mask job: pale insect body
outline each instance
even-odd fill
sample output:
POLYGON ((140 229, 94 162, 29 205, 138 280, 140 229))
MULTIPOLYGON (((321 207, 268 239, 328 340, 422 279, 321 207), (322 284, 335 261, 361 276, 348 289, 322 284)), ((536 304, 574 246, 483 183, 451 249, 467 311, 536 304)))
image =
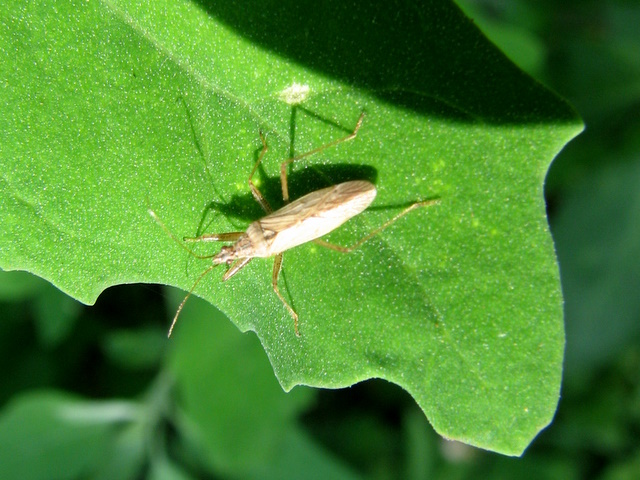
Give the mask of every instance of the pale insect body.
MULTIPOLYGON (((215 234, 206 234, 193 238, 184 238, 183 241, 233 241, 232 245, 222 247, 218 254, 205 256, 194 253, 176 238, 153 211, 149 210, 151 215, 173 240, 195 257, 203 259, 211 259, 212 263, 198 278, 178 308, 169 331, 170 336, 179 315, 187 300, 199 283, 215 266, 225 263, 230 266, 221 279, 225 282, 248 264, 251 259, 275 257, 272 276, 272 286, 276 294, 290 313, 294 320, 295 333, 299 336, 298 323, 298 315, 280 293, 277 282, 282 263, 282 255, 284 251, 311 241, 323 246, 342 252, 348 252, 356 248, 366 241, 415 208, 438 203, 438 199, 416 202, 350 247, 340 247, 319 239, 339 227, 351 218, 365 210, 375 200, 376 188, 372 183, 362 180, 350 181, 312 192, 288 204, 274 212, 251 180, 267 150, 267 143, 261 133, 263 148, 249 178, 249 185, 255 199, 267 213, 265 217, 250 224, 245 232, 231 232, 215 234)), ((285 161, 281 165, 281 183, 284 201, 289 202, 286 168, 290 163, 318 152, 336 144, 355 138, 364 118, 364 112, 360 117, 354 130, 350 135, 285 161)))
POLYGON ((350 181, 313 192, 285 206, 277 211, 250 225, 246 234, 253 238, 256 246, 255 257, 271 257, 297 246, 309 242, 325 235, 336 229, 351 218, 365 210, 373 201, 376 195, 376 190, 374 185, 367 181, 350 181), (265 248, 257 248, 262 244, 265 248))

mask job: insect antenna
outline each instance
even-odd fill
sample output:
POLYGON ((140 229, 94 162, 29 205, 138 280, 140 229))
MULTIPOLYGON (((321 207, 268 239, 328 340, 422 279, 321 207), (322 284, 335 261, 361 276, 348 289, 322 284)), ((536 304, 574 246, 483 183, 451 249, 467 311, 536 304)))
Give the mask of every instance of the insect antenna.
POLYGON ((198 259, 209 259, 213 258, 216 254, 206 255, 200 255, 195 252, 189 248, 173 234, 154 211, 148 208, 148 212, 151 216, 172 240, 191 255, 198 259))
POLYGON ((184 298, 179 306, 173 319, 167 336, 170 337, 172 333, 173 329, 182 310, 187 301, 192 294, 199 283, 208 273, 210 273, 217 264, 213 264, 207 268, 197 279, 187 294, 184 298))
MULTIPOLYGON (((196 258, 201 259, 208 259, 212 258, 216 255, 200 255, 196 253, 189 248, 174 235, 162 221, 156 213, 152 210, 148 208, 148 212, 151 216, 166 233, 173 240, 183 249, 196 258)), ((173 329, 182 310, 189 297, 191 296, 197 286, 204 277, 213 270, 214 267, 218 265, 218 263, 214 263, 205 270, 197 279, 179 306, 173 319, 168 333, 168 337, 171 336, 173 329)))

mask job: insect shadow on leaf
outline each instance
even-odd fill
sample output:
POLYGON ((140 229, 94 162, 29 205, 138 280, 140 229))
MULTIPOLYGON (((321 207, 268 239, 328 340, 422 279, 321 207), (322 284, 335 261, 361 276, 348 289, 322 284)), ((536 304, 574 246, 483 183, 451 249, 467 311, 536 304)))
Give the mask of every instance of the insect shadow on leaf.
POLYGON ((275 293, 294 320, 295 335, 300 336, 298 314, 280 292, 278 282, 285 251, 308 242, 313 242, 321 246, 343 253, 352 251, 414 209, 439 203, 439 199, 431 199, 412 203, 386 222, 350 246, 346 247, 330 243, 320 238, 334 230, 369 207, 377 193, 374 184, 368 180, 350 180, 317 190, 291 202, 289 195, 288 167, 295 162, 347 141, 355 139, 366 115, 362 112, 352 132, 345 136, 283 161, 280 167, 280 186, 284 205, 275 211, 255 184, 253 179, 269 149, 265 135, 260 131, 262 146, 248 180, 251 195, 266 215, 250 224, 245 232, 206 233, 193 237, 184 237, 181 242, 161 220, 153 210, 149 209, 149 213, 154 219, 177 244, 195 258, 211 260, 211 265, 200 274, 176 311, 168 335, 170 336, 184 305, 202 279, 218 265, 225 264, 229 267, 223 276, 222 281, 228 280, 242 269, 254 258, 275 258, 272 273, 272 286, 275 293), (185 245, 185 242, 232 242, 232 245, 223 246, 217 254, 200 255, 185 245))

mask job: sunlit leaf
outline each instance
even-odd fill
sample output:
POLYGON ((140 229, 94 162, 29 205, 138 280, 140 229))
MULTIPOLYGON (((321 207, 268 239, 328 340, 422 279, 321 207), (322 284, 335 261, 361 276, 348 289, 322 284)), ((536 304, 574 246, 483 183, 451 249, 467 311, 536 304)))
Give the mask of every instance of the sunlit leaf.
MULTIPOLYGON (((295 337, 292 319, 271 288, 271 261, 255 260, 228 283, 220 283, 221 269, 215 270, 197 287, 196 294, 214 303, 242 330, 255 330, 284 389, 300 384, 340 388, 371 377, 385 378, 410 392, 440 434, 503 453, 518 455, 553 416, 559 392, 563 349, 562 302, 557 268, 541 190, 549 162, 582 127, 570 107, 513 67, 452 4, 436 1, 414 5, 391 1, 373 8, 359 3, 330 2, 317 9, 306 2, 113 2, 16 2, 1 14, 3 25, 0 71, 4 82, 0 120, 1 198, 0 267, 32 271, 83 302, 92 303, 108 285, 152 281, 188 289, 209 263, 196 260, 173 242, 146 213, 151 207, 177 236, 243 230, 262 214, 248 188, 247 179, 261 146, 259 131, 264 131, 270 149, 255 182, 274 207, 280 206, 279 163, 284 158, 315 148, 349 133, 363 110, 367 115, 357 138, 292 166, 289 177, 292 197, 347 179, 364 178, 374 182, 379 192, 372 208, 329 237, 332 242, 348 246, 415 200, 440 198, 440 205, 414 211, 352 254, 344 255, 309 244, 286 253, 279 287, 300 316, 300 337, 295 337)), ((210 245, 199 253, 215 253, 217 247, 210 245)))

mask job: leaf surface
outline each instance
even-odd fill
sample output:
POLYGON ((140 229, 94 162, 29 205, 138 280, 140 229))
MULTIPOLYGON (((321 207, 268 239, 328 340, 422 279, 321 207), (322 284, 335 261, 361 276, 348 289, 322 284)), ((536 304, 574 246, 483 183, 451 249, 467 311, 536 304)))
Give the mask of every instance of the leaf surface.
MULTIPOLYGON (((77 299, 91 304, 108 285, 138 282, 164 283, 188 290, 209 263, 189 257, 146 213, 151 207, 178 238, 208 232, 242 231, 262 214, 248 188, 247 179, 262 147, 258 131, 264 131, 270 148, 254 180, 274 208, 281 206, 279 162, 347 135, 363 110, 367 114, 357 137, 290 166, 289 185, 292 198, 341 181, 366 178, 376 184, 378 195, 372 207, 326 239, 349 246, 414 201, 438 198, 441 204, 413 212, 347 256, 309 243, 286 253, 279 287, 300 317, 300 338, 294 336, 293 321, 271 288, 271 260, 256 259, 227 283, 220 283, 221 267, 202 280, 195 293, 217 305, 242 331, 255 330, 284 389, 301 384, 338 389, 368 378, 385 378, 410 392, 441 435, 507 454, 519 454, 554 415, 559 393, 563 352, 562 303, 558 273, 542 195, 544 176, 553 157, 582 127, 569 106, 512 66, 451 3, 432 1, 416 5, 396 0, 374 10, 357 3, 333 2, 315 10, 304 2, 152 2, 115 1, 14 3, 1 16, 3 27, 0 70, 5 83, 0 123, 2 173, 0 267, 35 272, 77 299)), ((216 253, 216 245, 196 245, 199 254, 216 253)))

